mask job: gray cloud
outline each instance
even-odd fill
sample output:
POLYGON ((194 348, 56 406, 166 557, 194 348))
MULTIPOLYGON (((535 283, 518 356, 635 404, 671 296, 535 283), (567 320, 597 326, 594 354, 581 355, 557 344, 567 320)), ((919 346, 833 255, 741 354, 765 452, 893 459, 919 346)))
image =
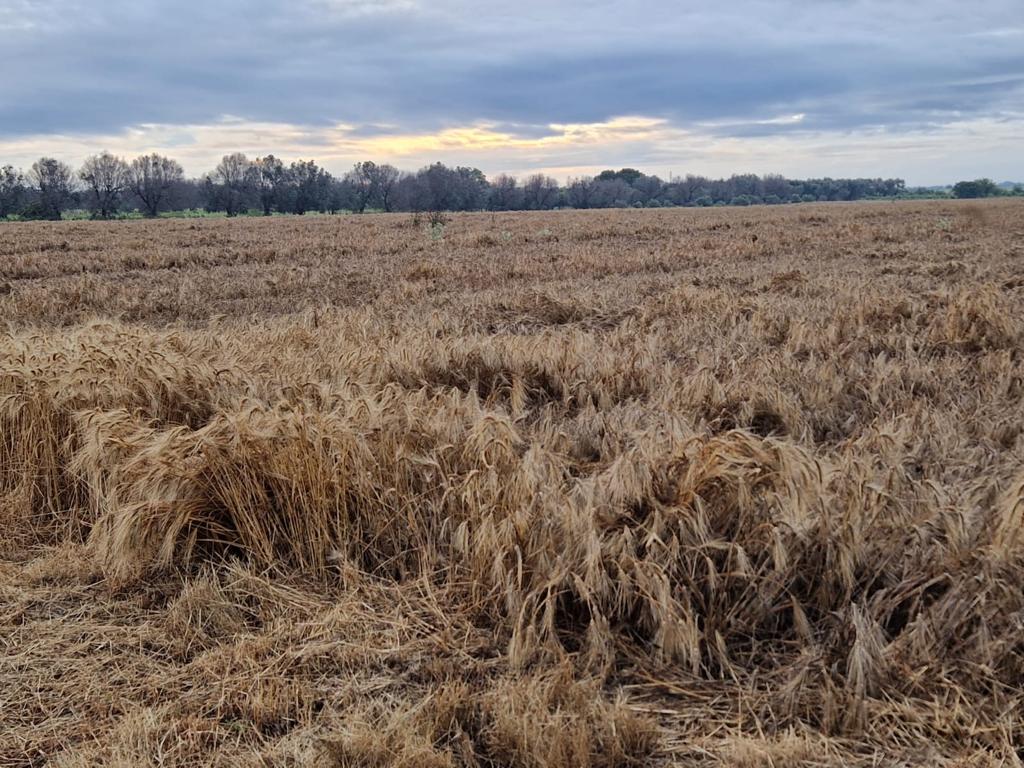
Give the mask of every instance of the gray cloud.
POLYGON ((317 126, 345 123, 367 137, 392 130, 428 131, 485 120, 524 138, 542 135, 551 123, 597 122, 628 114, 665 118, 681 128, 697 124, 721 136, 764 136, 879 126, 909 130, 957 119, 995 117, 1020 106, 1024 85, 1019 0, 915 3, 735 0, 725 4, 588 0, 564 2, 471 3, 466 0, 248 0, 180 0, 172 6, 137 0, 109 0, 102 5, 75 0, 0 0, 1 65, 7 74, 0 96, 0 139, 51 134, 111 134, 139 124, 205 124, 229 115, 247 120, 317 126), (775 119, 795 113, 805 115, 798 123, 775 119))

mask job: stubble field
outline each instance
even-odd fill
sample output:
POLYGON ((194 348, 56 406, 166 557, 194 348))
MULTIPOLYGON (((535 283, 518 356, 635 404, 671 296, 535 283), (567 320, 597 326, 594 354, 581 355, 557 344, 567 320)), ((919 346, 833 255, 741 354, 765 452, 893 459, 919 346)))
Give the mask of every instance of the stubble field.
POLYGON ((466 214, 434 226, 406 215, 138 222, 0 225, 0 766, 534 766, 1020 766, 1024 739, 1024 364, 1024 204, 1008 201, 788 206, 753 209, 466 214))

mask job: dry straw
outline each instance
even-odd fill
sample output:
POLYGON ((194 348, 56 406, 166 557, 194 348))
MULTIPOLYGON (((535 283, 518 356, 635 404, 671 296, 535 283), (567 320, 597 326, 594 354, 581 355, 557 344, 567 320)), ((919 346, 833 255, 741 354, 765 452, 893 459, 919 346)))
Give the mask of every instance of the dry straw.
POLYGON ((1 268, 16 285, 0 302, 11 331, 0 339, 0 519, 3 527, 0 764, 449 766, 828 765, 1020 765, 1024 538, 1020 280, 1007 249, 1019 248, 1019 206, 1004 202, 978 216, 955 205, 855 206, 794 211, 663 212, 457 217, 437 242, 389 217, 301 222, 220 222, 15 228, 1 268), (72 253, 41 246, 66 236, 72 253), (85 321, 88 308, 122 320, 85 321))

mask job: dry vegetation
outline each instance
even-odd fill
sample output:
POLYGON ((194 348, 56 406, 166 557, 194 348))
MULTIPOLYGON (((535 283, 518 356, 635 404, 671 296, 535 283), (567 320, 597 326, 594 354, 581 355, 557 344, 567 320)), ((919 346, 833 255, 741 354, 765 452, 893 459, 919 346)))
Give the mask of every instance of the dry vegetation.
POLYGON ((409 216, 5 225, 0 234, 0 659, 0 765, 87 766, 627 766, 1020 765, 1024 728, 1024 404, 1024 205, 1004 201, 747 209, 460 215, 443 227, 412 223, 409 216))

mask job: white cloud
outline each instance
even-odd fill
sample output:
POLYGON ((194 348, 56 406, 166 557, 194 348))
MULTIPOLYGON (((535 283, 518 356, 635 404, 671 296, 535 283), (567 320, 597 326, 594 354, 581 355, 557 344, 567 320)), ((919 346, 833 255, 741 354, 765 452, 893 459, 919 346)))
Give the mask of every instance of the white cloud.
MULTIPOLYGON (((207 125, 140 125, 119 133, 106 135, 52 135, 0 141, 0 157, 26 166, 43 154, 54 154, 74 164, 100 149, 128 156, 157 150, 177 158, 193 176, 212 168, 223 154, 240 150, 252 156, 272 152, 283 159, 312 158, 335 172, 344 172, 357 160, 372 159, 412 170, 438 160, 451 164, 476 165, 490 175, 503 172, 521 175, 541 171, 562 179, 627 165, 662 175, 693 173, 720 176, 743 172, 780 173, 792 177, 821 176, 900 176, 912 184, 935 184, 986 175, 1001 179, 1024 179, 1024 112, 997 118, 975 118, 899 132, 876 128, 848 131, 801 131, 763 136, 721 136, 704 127, 686 128, 657 117, 625 116, 597 123, 552 124, 540 135, 520 135, 491 123, 478 123, 432 132, 386 130, 367 137, 354 125, 315 127, 227 118, 207 125)), ((789 123, 798 124, 797 116, 790 116, 789 123)))
POLYGON ((343 16, 356 17, 414 11, 420 6, 416 0, 309 0, 314 8, 343 16))
POLYGON ((991 29, 969 33, 969 37, 994 38, 1012 38, 1024 36, 1024 27, 1003 27, 1001 28, 991 29))

